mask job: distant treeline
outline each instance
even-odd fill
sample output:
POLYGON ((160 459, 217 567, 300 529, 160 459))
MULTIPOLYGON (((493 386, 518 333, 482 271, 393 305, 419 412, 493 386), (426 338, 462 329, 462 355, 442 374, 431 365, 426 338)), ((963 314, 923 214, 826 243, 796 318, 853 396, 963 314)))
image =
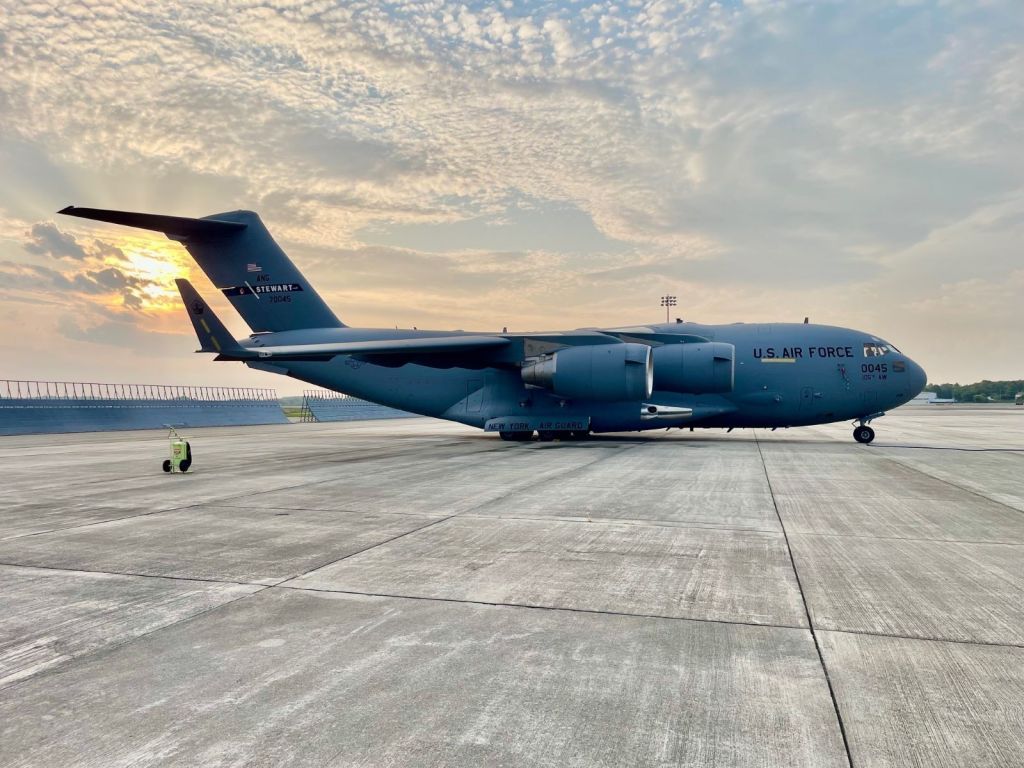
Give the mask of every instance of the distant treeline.
POLYGON ((965 385, 947 383, 943 384, 928 384, 924 390, 937 393, 939 398, 946 399, 953 399, 964 402, 1013 401, 1017 393, 1024 392, 1024 380, 996 381, 983 380, 981 382, 965 385))

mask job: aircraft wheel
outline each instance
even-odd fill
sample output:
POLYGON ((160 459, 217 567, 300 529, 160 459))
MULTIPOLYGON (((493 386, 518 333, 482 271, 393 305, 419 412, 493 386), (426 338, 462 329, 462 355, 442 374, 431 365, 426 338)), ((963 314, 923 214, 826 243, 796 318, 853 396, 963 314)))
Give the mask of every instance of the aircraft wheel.
POLYGON ((504 431, 499 432, 499 436, 502 440, 509 441, 515 441, 519 442, 524 441, 528 441, 532 439, 533 435, 533 431, 504 431))
POLYGON ((867 444, 871 443, 875 438, 875 431, 869 426, 863 425, 856 428, 853 433, 854 438, 858 443, 867 444))
POLYGON ((169 459, 165 459, 162 464, 162 468, 165 473, 171 473, 171 463, 169 459))

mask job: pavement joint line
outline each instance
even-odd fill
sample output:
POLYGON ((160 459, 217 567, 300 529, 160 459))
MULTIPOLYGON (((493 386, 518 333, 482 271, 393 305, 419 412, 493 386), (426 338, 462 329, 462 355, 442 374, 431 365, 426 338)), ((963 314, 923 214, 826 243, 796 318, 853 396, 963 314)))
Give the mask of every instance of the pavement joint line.
MULTIPOLYGON (((286 583, 296 577, 290 577, 281 582, 271 583, 145 573, 78 568, 67 568, 6 562, 0 562, 0 567, 6 567, 59 572, 72 574, 76 573, 117 576, 178 582, 193 582, 229 586, 244 586, 259 587, 252 594, 264 591, 268 588, 278 588, 299 591, 347 594, 387 598, 460 603, 489 606, 601 614, 630 617, 726 624, 744 626, 802 630, 808 630, 808 627, 783 624, 731 621, 724 619, 708 619, 628 612, 503 602, 493 602, 456 598, 450 598, 315 587, 306 587, 286 583)), ((1024 648, 1024 644, 942 637, 926 637, 861 629, 845 629, 822 627, 820 631, 917 641, 993 647, 1024 648)))
POLYGON ((120 641, 98 647, 75 656, 71 656, 59 662, 37 672, 17 679, 5 684, 0 683, 0 690, 14 688, 29 681, 35 681, 63 671, 68 666, 83 662, 93 657, 107 655, 123 647, 154 634, 191 621, 212 612, 246 599, 270 589, 273 585, 257 585, 261 588, 248 593, 196 612, 192 614, 133 636, 126 637, 120 641))
POLYGON ((1002 642, 979 640, 969 640, 957 638, 931 637, 914 636, 868 630, 838 629, 832 629, 825 627, 819 627, 821 631, 832 633, 865 636, 934 643, 946 643, 962 645, 1024 649, 1024 643, 1002 642))
POLYGON ((688 521, 675 521, 662 519, 644 520, 621 518, 569 516, 489 515, 468 513, 458 513, 456 517, 468 519, 515 520, 538 522, 545 522, 549 521, 594 524, 616 524, 637 527, 653 527, 744 532, 755 533, 780 534, 779 529, 769 529, 714 525, 710 524, 704 525, 688 521))
POLYGON ((808 627, 795 625, 741 621, 631 612, 524 603, 476 600, 465 598, 458 598, 365 591, 346 589, 334 589, 319 587, 303 587, 282 582, 270 586, 275 589, 286 589, 291 591, 333 594, 344 594, 368 597, 461 604, 503 608, 574 613, 672 621, 790 630, 805 632, 809 631, 808 627))
POLYGON ((266 587, 275 585, 262 582, 242 581, 227 579, 219 579, 184 576, 175 576, 125 571, 117 571, 83 568, 64 568, 56 566, 48 566, 9 562, 0 562, 0 567, 8 567, 41 570, 69 573, 80 573, 152 579, 160 579, 174 581, 182 581, 225 585, 266 587))
POLYGON ((851 538, 874 539, 886 541, 916 541, 951 544, 972 544, 989 545, 1012 546, 1017 547, 1024 546, 1024 541, 1003 541, 981 540, 947 539, 924 537, 898 536, 874 536, 866 534, 855 534, 827 533, 793 530, 792 535, 843 538, 851 538))
MULTIPOLYGON (((780 533, 779 529, 770 529, 715 525, 665 519, 641 520, 622 518, 571 516, 489 515, 470 512, 455 513, 453 517, 488 520, 517 520, 543 522, 550 521, 629 525, 639 527, 690 528, 712 530, 722 530, 759 533, 780 533)), ((364 514, 358 510, 344 509, 333 509, 321 507, 291 507, 269 506, 258 509, 270 511, 275 510, 364 514)), ((376 512, 374 514, 416 517, 431 517, 436 515, 428 512, 401 512, 388 510, 376 512)), ((253 509, 242 505, 218 503, 209 505, 236 508, 253 509)))
POLYGON ((159 510, 129 514, 119 517, 108 518, 77 524, 9 536, 0 537, 0 541, 11 541, 24 538, 59 533, 111 523, 156 515, 171 512, 181 511, 204 505, 205 501, 200 503, 191 504, 159 510))
MULTIPOLYGON (((255 507, 239 504, 230 504, 222 502, 212 502, 202 506, 225 507, 233 509, 245 509, 253 511, 275 511, 273 510, 292 512, 329 512, 351 514, 365 514, 365 511, 355 510, 346 508, 336 509, 321 507, 297 507, 277 506, 255 507)), ((415 517, 437 517, 437 513, 423 512, 402 512, 390 510, 374 511, 373 514, 415 517)))
POLYGON ((994 452, 1017 453, 1024 454, 1024 448, 977 448, 945 446, 935 446, 888 444, 876 444, 875 448, 895 449, 906 450, 927 450, 950 451, 973 452, 994 452))
POLYGON ((325 568, 347 559, 359 555, 376 548, 390 543, 396 540, 413 534, 452 519, 456 515, 451 515, 427 522, 423 525, 381 541, 369 545, 359 550, 316 565, 298 574, 290 576, 270 586, 280 586, 289 581, 301 578, 311 572, 325 568))
POLYGON ((836 717, 848 763, 850 768, 854 767, 849 741, 836 694, 823 653, 796 564, 786 528, 776 501, 767 465, 764 460, 764 455, 755 429, 754 436, 761 459, 765 477, 782 531, 783 538, 785 542, 791 565, 805 611, 809 630, 816 650, 836 717))

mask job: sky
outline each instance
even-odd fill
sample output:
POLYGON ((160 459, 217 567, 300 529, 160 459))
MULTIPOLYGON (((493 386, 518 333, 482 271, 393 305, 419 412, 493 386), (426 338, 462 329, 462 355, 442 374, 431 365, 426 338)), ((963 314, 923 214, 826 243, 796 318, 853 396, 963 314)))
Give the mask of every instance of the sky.
POLYGON ((862 328, 891 342, 925 366, 932 382, 1024 378, 1024 17, 1019 0, 980 2, 441 2, 40 2, 0 1, 0 378, 277 387, 283 395, 301 391, 301 383, 193 354, 197 344, 174 288, 174 277, 190 277, 238 337, 249 331, 178 245, 163 236, 55 215, 66 204, 196 216, 242 208, 258 211, 277 240, 345 323, 358 326, 527 331, 663 321, 660 296, 678 295, 677 317, 706 323, 803 321, 862 328))

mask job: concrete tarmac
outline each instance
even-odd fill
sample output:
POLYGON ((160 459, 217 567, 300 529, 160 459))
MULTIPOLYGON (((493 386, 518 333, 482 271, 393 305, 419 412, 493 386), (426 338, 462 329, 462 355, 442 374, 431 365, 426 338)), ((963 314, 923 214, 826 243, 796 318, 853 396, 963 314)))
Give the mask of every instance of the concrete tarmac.
POLYGON ((578 443, 512 444, 457 425, 424 419, 191 430, 194 470, 172 477, 159 471, 168 446, 162 431, 0 437, 0 766, 242 765, 436 766, 1021 766, 1024 744, 1024 408, 905 407, 876 422, 876 444, 856 445, 846 424, 782 431, 680 431, 604 436, 578 443))

